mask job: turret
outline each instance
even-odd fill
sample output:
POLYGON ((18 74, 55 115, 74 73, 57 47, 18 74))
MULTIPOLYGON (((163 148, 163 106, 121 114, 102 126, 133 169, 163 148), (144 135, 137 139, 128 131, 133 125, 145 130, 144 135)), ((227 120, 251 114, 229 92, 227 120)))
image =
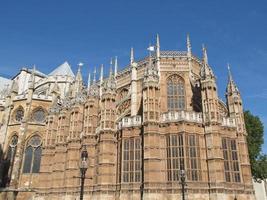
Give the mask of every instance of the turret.
MULTIPOLYGON (((156 67, 158 71, 159 73, 160 71, 160 43, 159 34, 157 34, 156 37, 156 67)), ((160 73, 159 74, 160 76, 160 73)))
POLYGON ((144 122, 147 121, 158 121, 159 119, 159 76, 157 67, 152 61, 151 51, 150 53, 149 51, 149 57, 148 64, 145 70, 144 76, 143 89, 143 116, 144 122))
MULTIPOLYGON (((116 107, 116 101, 115 103, 116 95, 116 84, 114 76, 112 72, 112 67, 111 65, 109 76, 101 85, 102 89, 102 94, 100 98, 100 118, 101 116, 98 138, 97 151, 99 152, 98 157, 99 155, 98 164, 98 169, 100 173, 97 178, 97 183, 100 185, 106 185, 104 186, 115 184, 116 180, 116 174, 115 176, 116 166, 116 126, 115 121, 116 117, 115 113, 116 107)), ((103 80, 101 77, 101 83, 103 80)))
POLYGON ((114 62, 114 74, 115 78, 117 76, 118 66, 118 62, 117 57, 116 55, 114 62))
POLYGON ((131 48, 131 56, 130 60, 131 70, 131 116, 133 116, 137 115, 137 110, 138 108, 137 109, 138 104, 137 99, 137 63, 135 63, 133 59, 134 59, 133 52, 133 48, 131 48))
POLYGON ((103 70, 104 66, 102 63, 100 70, 100 75, 99 79, 100 83, 100 87, 99 91, 100 97, 102 96, 103 84, 103 70))
POLYGON ((81 71, 81 67, 83 66, 83 63, 79 63, 78 65, 78 69, 75 79, 74 90, 75 96, 82 91, 83 85, 83 83, 81 71))
POLYGON ((239 132, 243 132, 245 131, 245 127, 243 113, 243 109, 241 96, 239 91, 232 77, 229 64, 228 65, 228 82, 226 90, 226 95, 227 103, 229 114, 229 116, 235 119, 236 120, 237 130, 239 132))
POLYGON ((218 122, 218 97, 217 90, 216 79, 211 68, 209 67, 208 62, 208 58, 206 49, 204 45, 203 46, 203 58, 201 72, 201 88, 202 102, 202 106, 204 122, 207 123, 214 123, 218 122))
POLYGON ((91 74, 89 72, 88 77, 87 90, 89 91, 90 90, 91 82, 91 74))

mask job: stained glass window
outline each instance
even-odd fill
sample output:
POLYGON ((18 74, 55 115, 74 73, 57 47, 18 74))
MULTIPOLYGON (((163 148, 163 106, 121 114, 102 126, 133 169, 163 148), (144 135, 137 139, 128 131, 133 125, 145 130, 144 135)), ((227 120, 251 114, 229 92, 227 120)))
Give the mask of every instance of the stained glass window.
POLYGON ((225 178, 226 182, 241 182, 239 166, 238 155, 236 143, 236 140, 227 138, 223 138, 222 141, 223 154, 224 160, 224 164, 225 178))
POLYGON ((172 111, 183 110, 184 110, 185 106, 185 93, 184 82, 181 77, 178 76, 178 75, 174 75, 170 77, 169 77, 167 81, 167 96, 168 110, 172 111))
POLYGON ((37 122, 40 122, 41 123, 45 121, 45 113, 43 109, 41 108, 38 109, 33 112, 33 120, 37 122))
POLYGON ((15 157, 17 146, 18 141, 18 137, 17 135, 13 135, 10 141, 9 147, 8 148, 7 157, 6 157, 10 164, 9 166, 8 173, 8 177, 12 176, 11 175, 14 163, 15 157))
POLYGON ((128 139, 124 139, 123 144, 123 166, 122 170, 123 182, 140 182, 141 178, 141 142, 140 138, 132 138, 128 139))
POLYGON ((34 135, 27 143, 24 155, 24 160, 23 173, 38 173, 40 168, 41 158, 41 152, 42 154, 41 145, 41 139, 38 135, 34 135))
POLYGON ((199 153, 200 152, 199 145, 199 136, 191 134, 190 135, 186 134, 187 135, 181 134, 172 134, 167 136, 167 177, 168 181, 179 181, 180 179, 180 173, 181 169, 186 171, 186 176, 187 180, 193 181, 197 181, 201 180, 200 156, 199 153))
POLYGON ((24 116, 24 110, 21 108, 17 109, 17 110, 15 114, 15 119, 17 122, 21 122, 24 116))

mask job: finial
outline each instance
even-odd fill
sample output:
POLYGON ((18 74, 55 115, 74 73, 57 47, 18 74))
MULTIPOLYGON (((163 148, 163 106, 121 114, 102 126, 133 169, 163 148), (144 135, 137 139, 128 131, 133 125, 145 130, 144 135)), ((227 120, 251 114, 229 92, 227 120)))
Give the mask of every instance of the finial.
POLYGON ((134 60, 134 51, 133 47, 131 47, 130 58, 130 64, 133 64, 134 60))
POLYGON ((156 37, 156 52, 157 62, 159 60, 160 54, 160 43, 159 34, 157 34, 156 37))
POLYGON ((81 68, 84 64, 81 62, 79 62, 78 65, 78 71, 81 71, 81 68))
POLYGON ((154 46, 150 46, 152 45, 149 43, 149 47, 147 49, 149 52, 149 68, 152 64, 152 61, 151 52, 154 51, 154 46))
POLYGON ((90 89, 91 81, 91 76, 89 71, 88 78, 88 89, 90 89))
POLYGON ((228 64, 227 62, 228 74, 229 81, 232 81, 233 80, 232 77, 230 66, 229 62, 228 64))
POLYGON ((103 81, 103 71, 104 65, 102 63, 100 71, 100 83, 104 82, 103 81))
POLYGON ((156 37, 156 47, 159 48, 160 46, 160 41, 159 34, 157 34, 156 37))
POLYGON ((114 67, 114 75, 117 76, 118 65, 117 56, 115 56, 114 67))
POLYGON ((192 54, 192 50, 191 46, 190 37, 188 33, 187 36, 187 51, 189 56, 193 55, 192 54))
POLYGON ((203 55, 203 60, 205 64, 208 64, 208 60, 207 51, 205 46, 203 43, 202 47, 203 55))
POLYGON ((110 64, 110 70, 109 77, 111 77, 113 72, 112 67, 113 67, 112 64, 113 66, 113 61, 111 57, 110 64))
POLYGON ((97 83, 96 82, 96 66, 94 67, 93 78, 93 84, 97 83))

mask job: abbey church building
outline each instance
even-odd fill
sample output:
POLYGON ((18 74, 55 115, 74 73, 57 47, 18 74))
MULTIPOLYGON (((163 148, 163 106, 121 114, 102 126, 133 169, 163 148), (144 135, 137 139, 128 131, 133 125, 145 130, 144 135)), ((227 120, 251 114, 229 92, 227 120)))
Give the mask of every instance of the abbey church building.
POLYGON ((187 51, 161 50, 159 36, 157 35, 153 51, 139 60, 134 59, 134 49, 130 53, 130 63, 118 70, 117 57, 111 63, 108 76, 104 77, 104 66, 97 67, 88 77, 88 81, 83 80, 82 69, 79 65, 78 71, 74 73, 67 61, 48 74, 44 74, 36 68, 23 68, 11 79, 0 77, 0 142, 1 146, 0 179, 0 199, 35 200, 79 200, 81 183, 80 178, 81 152, 84 147, 88 153, 88 167, 85 181, 84 200, 173 200, 182 199, 181 171, 185 172, 185 200, 255 200, 246 139, 247 135, 244 122, 242 98, 229 69, 228 82, 226 86, 226 102, 219 98, 215 75, 208 61, 207 50, 203 46, 203 55, 200 59, 192 53, 190 39, 187 35, 187 51))

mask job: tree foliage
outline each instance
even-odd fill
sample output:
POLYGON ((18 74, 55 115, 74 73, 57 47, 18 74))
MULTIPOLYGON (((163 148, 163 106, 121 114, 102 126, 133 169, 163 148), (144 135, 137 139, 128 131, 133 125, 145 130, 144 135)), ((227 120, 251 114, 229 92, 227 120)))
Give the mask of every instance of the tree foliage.
POLYGON ((255 180, 262 180, 267 178, 267 155, 261 153, 263 142, 264 144, 264 129, 263 124, 259 118, 259 117, 255 116, 250 113, 250 111, 245 111, 244 114, 245 121, 247 133, 248 134, 247 138, 249 155, 251 166, 252 174, 255 180))

